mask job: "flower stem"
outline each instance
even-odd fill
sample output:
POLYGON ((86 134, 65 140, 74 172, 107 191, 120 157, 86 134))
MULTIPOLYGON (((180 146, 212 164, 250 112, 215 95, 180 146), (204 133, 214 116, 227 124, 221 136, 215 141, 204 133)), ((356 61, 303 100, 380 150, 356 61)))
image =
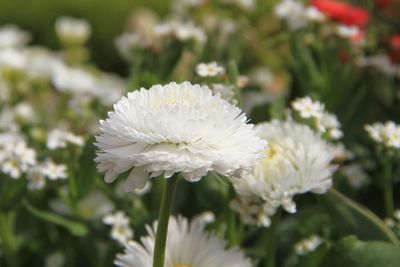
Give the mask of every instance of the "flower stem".
POLYGON ((386 212, 386 216, 391 217, 393 216, 394 210, 393 196, 393 192, 392 188, 390 184, 383 186, 383 188, 384 200, 386 212))
POLYGON ((276 251, 277 233, 278 225, 280 220, 281 214, 281 209, 278 209, 271 219, 271 224, 269 228, 267 228, 266 233, 266 244, 265 242, 266 250, 266 257, 265 266, 268 267, 275 267, 276 265, 276 251))
POLYGON ((176 186, 178 178, 178 174, 174 174, 171 178, 166 179, 165 187, 163 192, 159 214, 156 234, 156 238, 154 251, 153 262, 153 267, 164 267, 164 263, 166 243, 168 227, 169 219, 176 186))

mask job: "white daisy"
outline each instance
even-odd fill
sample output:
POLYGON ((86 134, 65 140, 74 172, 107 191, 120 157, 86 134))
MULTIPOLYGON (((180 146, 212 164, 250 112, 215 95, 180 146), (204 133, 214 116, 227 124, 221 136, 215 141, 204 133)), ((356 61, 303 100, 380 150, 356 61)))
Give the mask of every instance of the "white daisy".
POLYGON ((47 139, 47 144, 46 144, 48 149, 53 150, 59 148, 64 148, 66 147, 68 143, 78 146, 82 146, 84 143, 84 141, 82 137, 74 134, 66 130, 59 128, 58 128, 49 132, 47 139))
POLYGON ((1 49, 5 48, 16 47, 22 47, 26 45, 30 40, 30 34, 20 29, 17 25, 8 24, 3 26, 0 29, 0 47, 1 49))
POLYGON ((211 77, 216 76, 220 74, 224 73, 225 69, 214 61, 213 62, 207 63, 201 63, 196 66, 196 71, 199 76, 204 77, 211 77))
POLYGON ((125 214, 125 213, 121 211, 117 211, 116 213, 109 214, 103 217, 103 223, 112 226, 111 235, 112 239, 116 240, 122 244, 126 244, 127 242, 133 238, 133 230, 130 228, 129 223, 129 219, 125 214))
MULTIPOLYGON (((245 257, 244 253, 237 249, 226 250, 226 241, 205 232, 204 228, 205 224, 201 221, 193 220, 190 224, 187 219, 180 217, 171 217, 168 228, 165 259, 165 267, 200 267, 207 266, 230 267, 248 267, 252 266, 250 260, 245 257)), ((152 266, 156 227, 154 222, 153 227, 147 226, 147 231, 149 235, 141 238, 142 245, 135 241, 130 241, 126 246, 124 254, 118 254, 114 264, 123 267, 150 267, 152 266)))
POLYGON ((262 152, 266 147, 266 141, 260 139, 256 134, 251 124, 246 124, 247 119, 240 109, 217 96, 213 96, 211 91, 207 86, 194 85, 187 82, 181 84, 171 83, 164 86, 156 85, 147 90, 143 88, 141 90, 129 93, 114 105, 114 111, 108 113, 108 117, 105 121, 101 121, 101 134, 96 137, 96 144, 99 150, 95 160, 100 171, 106 172, 105 177, 106 182, 112 182, 119 174, 134 168, 129 175, 124 187, 128 191, 145 186, 149 177, 155 177, 163 174, 167 178, 178 172, 188 181, 197 181, 211 170, 225 176, 238 175, 245 171, 249 171, 256 161, 263 156, 262 152))
POLYGON ((396 124, 392 121, 388 121, 384 123, 385 124, 379 122, 369 125, 365 125, 365 129, 371 138, 376 142, 385 146, 397 149, 400 149, 400 126, 396 124))
POLYGON ((263 123, 256 126, 260 136, 269 141, 270 150, 269 157, 262 160, 255 166, 251 174, 242 179, 233 179, 235 189, 239 195, 256 198, 265 202, 264 211, 268 216, 274 214, 276 209, 281 206, 287 211, 292 213, 296 211, 296 205, 292 199, 294 195, 309 192, 321 194, 326 192, 332 185, 331 176, 336 168, 330 164, 334 156, 333 152, 325 141, 308 127, 291 121, 282 121, 274 120, 268 123, 263 123))

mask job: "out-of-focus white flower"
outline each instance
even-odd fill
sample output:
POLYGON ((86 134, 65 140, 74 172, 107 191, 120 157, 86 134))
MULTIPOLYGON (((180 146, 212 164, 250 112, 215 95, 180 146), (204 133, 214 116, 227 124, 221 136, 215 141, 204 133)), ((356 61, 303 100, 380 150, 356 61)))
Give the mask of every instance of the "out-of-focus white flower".
POLYGON ((49 132, 47 139, 47 148, 51 150, 53 150, 59 148, 64 148, 66 147, 68 143, 78 146, 82 146, 84 143, 84 141, 82 137, 74 134, 66 130, 64 130, 60 128, 53 130, 49 132))
POLYGON ((378 55, 374 55, 366 57, 361 57, 356 60, 356 64, 360 67, 369 67, 374 68, 387 75, 392 76, 397 75, 400 77, 399 72, 400 74, 400 67, 391 61, 390 57, 388 55, 384 54, 376 54, 378 55))
POLYGON ((301 256, 305 255, 313 251, 320 245, 323 243, 323 239, 320 237, 316 235, 313 235, 308 238, 306 238, 296 243, 294 248, 296 253, 297 254, 301 256))
POLYGON ((32 191, 40 190, 44 188, 46 184, 46 180, 40 167, 36 166, 36 167, 31 168, 27 173, 26 177, 28 182, 28 188, 31 192, 32 191))
POLYGON ((68 44, 70 43, 75 44, 81 44, 87 41, 90 36, 91 32, 91 27, 87 20, 74 18, 72 17, 64 16, 57 19, 55 26, 56 33, 59 39, 68 44))
POLYGON ((199 76, 206 77, 211 77, 219 75, 225 72, 225 71, 224 67, 218 64, 217 62, 213 61, 214 62, 206 63, 201 63, 196 66, 196 72, 199 76))
POLYGON ((255 166, 252 173, 242 179, 233 179, 235 189, 239 195, 247 197, 256 197, 265 203, 264 211, 270 216, 275 213, 276 209, 281 205, 287 212, 294 213, 296 210, 296 205, 293 200, 294 195, 309 192, 321 194, 325 193, 332 185, 332 181, 331 176, 337 167, 330 165, 334 155, 328 144, 317 134, 312 131, 309 127, 290 121, 282 121, 274 120, 268 123, 263 123, 256 126, 259 136, 268 141, 270 149, 269 157, 263 159, 255 166))
POLYGON ((304 119, 313 118, 321 118, 323 114, 324 110, 324 106, 321 102, 317 101, 313 101, 310 97, 307 96, 302 98, 298 98, 293 101, 291 105, 294 111, 298 112, 301 118, 306 118, 304 119))
POLYGON ((400 209, 398 209, 394 211, 393 216, 397 221, 400 221, 400 209))
POLYGON ((28 32, 21 30, 18 26, 9 24, 5 25, 0 28, 0 49, 8 48, 13 47, 22 47, 26 45, 30 40, 30 35, 28 32))
POLYGON ((385 124, 379 122, 368 125, 365 126, 365 129, 371 138, 376 142, 383 145, 391 148, 400 149, 400 126, 396 124, 392 121, 388 121, 384 123, 385 124))
POLYGON ((210 212, 211 211, 208 211, 204 212, 195 216, 193 220, 197 220, 200 223, 202 223, 206 225, 214 222, 215 221, 215 217, 214 213, 210 212))
POLYGON ((338 140, 343 137, 343 133, 340 129, 341 125, 336 115, 328 112, 324 111, 321 118, 317 119, 317 130, 322 133, 326 133, 327 132, 329 139, 334 140, 338 140))
POLYGON ((128 59, 131 57, 130 52, 135 48, 144 48, 149 46, 148 42, 144 37, 137 33, 131 32, 127 32, 117 37, 114 42, 117 49, 121 56, 128 59))
POLYGON ((251 225, 255 225, 265 227, 270 227, 271 221, 269 217, 271 213, 268 209, 268 206, 263 203, 256 197, 244 196, 239 195, 230 202, 230 208, 234 211, 239 213, 241 220, 246 224, 251 225))
POLYGON ((347 38, 351 38, 356 36, 360 33, 360 29, 359 28, 355 26, 339 25, 336 28, 336 32, 340 37, 347 38))
POLYGON ((252 125, 246 123, 247 119, 241 110, 218 96, 214 96, 208 86, 193 85, 188 82, 177 84, 173 82, 164 86, 156 85, 147 90, 143 88, 138 91, 131 92, 114 105, 114 111, 108 113, 108 117, 105 121, 101 121, 101 134, 95 138, 98 149, 96 160, 100 171, 106 172, 105 177, 106 182, 112 182, 119 174, 134 168, 125 182, 126 191, 145 187, 149 177, 155 177, 163 174, 167 179, 179 171, 187 181, 198 181, 210 171, 214 171, 225 176, 240 176, 242 172, 249 171, 258 159, 264 156, 262 152, 266 147, 266 142, 257 137, 252 125))
POLYGON ((391 218, 386 218, 383 220, 386 225, 390 228, 393 228, 395 225, 395 221, 391 218))
POLYGON ((0 68, 10 68, 15 69, 22 70, 26 67, 27 61, 26 55, 23 50, 12 48, 7 48, 5 49, 0 49, 0 68))
POLYGON ((255 9, 256 5, 256 1, 254 0, 223 0, 224 5, 225 4, 228 4, 235 5, 245 10, 250 11, 255 9))
POLYGON ((24 140, 15 138, 7 138, 7 136, 1 136, 5 138, 0 138, 0 167, 2 172, 11 176, 12 178, 17 179, 24 173, 28 172, 28 169, 36 164, 36 152, 32 149, 27 146, 24 140))
POLYGON ((95 191, 90 192, 85 198, 80 201, 80 211, 83 217, 86 218, 95 219, 101 217, 101 218, 105 216, 111 212, 114 208, 114 206, 112 202, 99 190, 95 190, 95 191))
POLYGON ((159 37, 172 36, 183 42, 191 40, 195 40, 199 43, 205 43, 207 39, 205 32, 200 28, 195 26, 190 22, 184 23, 176 21, 169 21, 156 25, 154 29, 154 34, 159 37))
POLYGON ((310 21, 321 22, 325 20, 326 20, 326 16, 316 8, 311 6, 305 9, 305 14, 306 18, 310 21))
POLYGON ((124 212, 120 211, 117 212, 112 214, 109 214, 102 218, 104 223, 112 226, 111 235, 112 238, 122 244, 126 244, 129 240, 133 238, 133 232, 129 225, 129 219, 125 214, 124 212))
POLYGON ((287 21, 289 27, 293 30, 297 30, 306 26, 307 22, 306 11, 304 6, 301 2, 293 0, 282 0, 275 8, 275 15, 279 18, 287 21))
POLYGON ((19 119, 20 119, 26 122, 31 122, 29 123, 35 122, 37 118, 34 110, 30 103, 26 102, 21 102, 17 104, 14 109, 16 118, 19 119))
POLYGON ((234 99, 235 94, 233 88, 234 90, 233 86, 229 85, 221 84, 212 84, 211 88, 212 88, 213 93, 216 95, 220 95, 221 97, 222 98, 230 102, 232 102, 234 99))
POLYGON ((42 166, 41 165, 43 175, 44 175, 51 180, 66 179, 67 177, 67 166, 64 164, 56 164, 52 161, 50 160, 46 160, 42 166))
POLYGON ((368 181, 367 175, 364 171, 361 165, 353 163, 346 166, 343 172, 347 179, 347 181, 350 185, 352 187, 355 189, 358 189, 365 185, 368 181))
MULTIPOLYGON (((245 257, 244 253, 237 249, 226 250, 226 241, 205 232, 204 223, 198 220, 193 220, 190 224, 186 218, 178 217, 179 218, 171 217, 169 223, 166 245, 165 260, 165 266, 180 266, 201 267, 205 266, 234 267, 248 267, 252 266, 251 261, 245 257)), ((156 224, 154 222, 153 227, 147 226, 148 236, 142 238, 142 244, 135 241, 130 241, 126 245, 124 254, 118 254, 114 264, 123 267, 152 267, 155 240, 156 224)))
POLYGON ((30 48, 25 50, 27 61, 25 65, 25 72, 30 76, 36 78, 51 78, 57 68, 61 65, 64 65, 60 57, 45 48, 37 47, 30 48))

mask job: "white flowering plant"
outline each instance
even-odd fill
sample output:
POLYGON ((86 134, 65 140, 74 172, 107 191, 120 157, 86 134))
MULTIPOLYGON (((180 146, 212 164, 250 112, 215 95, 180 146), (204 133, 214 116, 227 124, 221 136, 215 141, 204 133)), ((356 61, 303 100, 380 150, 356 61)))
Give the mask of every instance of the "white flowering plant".
POLYGON ((245 0, 174 0, 170 9, 165 9, 135 8, 122 19, 127 21, 125 29, 114 29, 113 38, 99 38, 101 31, 112 30, 111 24, 104 27, 92 16, 73 17, 63 13, 56 20, 48 22, 52 30, 43 35, 57 38, 59 46, 45 44, 35 30, 30 32, 14 24, 0 25, 0 267, 37 266, 205 267, 398 266, 400 259, 400 136, 400 30, 396 22, 398 1, 281 0, 267 1, 245 0), (99 40, 114 48, 106 58, 114 55, 119 67, 102 61, 99 40))

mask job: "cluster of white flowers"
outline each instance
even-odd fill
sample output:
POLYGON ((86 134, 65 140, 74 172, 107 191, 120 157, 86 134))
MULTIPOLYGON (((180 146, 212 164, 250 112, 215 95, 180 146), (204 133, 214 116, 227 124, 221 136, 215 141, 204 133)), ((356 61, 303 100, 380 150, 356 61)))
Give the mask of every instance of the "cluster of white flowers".
POLYGON ((48 133, 47 142, 46 144, 48 149, 53 150, 60 148, 65 148, 69 142, 70 145, 71 144, 78 146, 82 146, 84 143, 83 137, 73 134, 73 133, 61 128, 56 128, 48 133))
POLYGON ((301 29, 306 26, 310 22, 320 22, 326 19, 325 15, 317 9, 313 7, 305 7, 302 2, 294 0, 283 0, 275 7, 275 14, 277 17, 286 21, 290 29, 295 30, 301 29))
POLYGON ((0 163, 1 171, 6 174, 15 179, 20 178, 22 174, 26 173, 29 169, 35 165, 37 161, 36 156, 36 151, 28 147, 26 143, 22 138, 11 133, 5 133, 0 135, 0 163))
POLYGON ((103 223, 112 226, 111 235, 112 239, 113 239, 119 242, 124 245, 128 243, 127 242, 133 238, 133 231, 130 226, 129 223, 129 219, 125 214, 125 213, 121 211, 117 211, 117 212, 110 214, 107 215, 103 217, 103 223))
POLYGON ((310 192, 321 194, 325 193, 332 185, 332 180, 331 178, 336 167, 331 164, 334 156, 332 149, 322 138, 308 127, 304 125, 298 124, 293 121, 282 121, 274 120, 268 123, 261 123, 255 127, 258 132, 260 137, 268 141, 269 145, 269 157, 262 160, 257 163, 252 172, 243 179, 233 179, 234 188, 239 195, 258 199, 265 202, 263 209, 265 216, 269 217, 274 214, 277 208, 281 206, 287 211, 291 213, 296 212, 296 205, 292 198, 297 194, 310 192))
MULTIPOLYGON (((237 249, 226 249, 227 242, 205 231, 205 223, 201 220, 195 219, 190 222, 186 219, 182 217, 171 217, 169 223, 165 256, 165 266, 181 266, 200 267, 207 266, 230 267, 248 267, 252 266, 251 261, 245 257, 244 253, 237 249)), ((141 244, 135 241, 129 241, 126 245, 124 254, 118 254, 114 264, 123 267, 151 267, 153 262, 153 256, 157 223, 155 222, 152 227, 147 226, 148 236, 141 238, 141 244)))
POLYGON ((89 38, 91 34, 91 27, 87 20, 74 18, 72 17, 64 16, 59 18, 58 18, 55 24, 55 30, 58 38, 67 44, 81 44, 86 42, 89 38))
POLYGON ((307 97, 298 98, 294 100, 291 104, 292 109, 303 119, 308 119, 312 120, 315 125, 317 131, 320 133, 326 134, 328 138, 332 140, 336 140, 340 139, 343 135, 343 133, 340 129, 341 125, 336 115, 326 111, 324 104, 318 101, 313 101, 310 97, 306 96, 307 97))
POLYGON ((294 248, 297 255, 303 256, 313 251, 324 242, 322 238, 320 236, 316 235, 313 235, 309 237, 304 239, 303 239, 297 243, 296 243, 294 248))
POLYGON ((213 61, 214 62, 204 63, 199 63, 196 67, 196 72, 199 76, 204 77, 213 77, 224 73, 225 71, 224 67, 218 64, 217 62, 213 61))
POLYGON ((39 190, 43 189, 46 184, 46 176, 50 180, 66 179, 68 175, 67 172, 67 166, 64 164, 58 164, 54 163, 51 159, 48 159, 42 163, 35 166, 29 169, 26 176, 28 183, 28 189, 32 191, 39 190))
POLYGON ((105 121, 101 121, 101 134, 95 138, 98 149, 96 160, 100 171, 106 172, 105 177, 106 182, 112 182, 120 174, 133 168, 125 182, 126 191, 145 187, 149 177, 156 177, 162 174, 167 178, 171 177, 174 173, 181 173, 186 180, 193 182, 199 180, 209 172, 213 171, 225 176, 241 176, 244 172, 249 172, 255 163, 264 156, 262 152, 266 147, 267 142, 257 137, 252 125, 247 123, 247 118, 239 108, 222 99, 218 96, 214 96, 208 86, 192 85, 188 81, 180 84, 172 83, 165 85, 156 85, 147 90, 143 88, 130 93, 114 105, 114 111, 108 113, 108 117, 105 121))
POLYGON ((355 63, 360 67, 368 67, 373 68, 389 76, 393 76, 398 77, 400 78, 400 66, 394 62, 390 59, 389 55, 385 54, 378 54, 376 55, 360 57, 357 59, 355 63))
POLYGON ((256 1, 254 0, 223 0, 221 1, 225 4, 235 5, 243 9, 243 10, 250 11, 254 10, 256 7, 256 1))
POLYGON ((396 149, 400 149, 400 126, 394 122, 392 121, 388 121, 384 123, 379 122, 368 125, 365 126, 365 129, 369 135, 371 139, 373 139, 376 143, 381 144, 387 147, 396 149))

